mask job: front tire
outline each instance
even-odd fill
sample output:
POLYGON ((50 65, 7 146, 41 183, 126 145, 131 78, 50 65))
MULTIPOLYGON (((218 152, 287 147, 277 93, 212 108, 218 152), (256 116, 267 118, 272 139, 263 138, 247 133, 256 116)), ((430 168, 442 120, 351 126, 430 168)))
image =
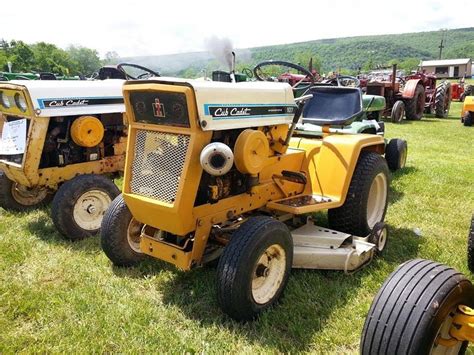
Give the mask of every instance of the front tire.
POLYGON ((50 202, 54 194, 45 187, 28 188, 12 181, 6 176, 4 172, 0 172, 0 206, 6 210, 15 211, 28 211, 43 206, 50 202))
MULTIPOLYGON (((459 305, 474 306, 474 286, 462 274, 447 266, 429 260, 418 259, 407 262, 398 267, 388 278, 384 283, 374 299, 365 322, 362 334, 360 347, 362 355, 375 354, 427 354, 436 352, 445 353, 450 349, 436 343, 436 339, 440 336, 444 338, 449 337, 446 333, 450 329, 451 314, 459 305)), ((454 350, 460 351, 467 345, 459 341, 454 350)))
POLYGON ((469 126, 473 126, 474 122, 474 112, 466 112, 466 113, 463 118, 463 122, 464 126, 469 127, 469 126))
POLYGON ((388 203, 388 190, 389 172, 385 159, 377 153, 368 151, 362 151, 359 157, 349 188, 344 204, 341 207, 328 210, 328 217, 330 228, 343 232, 364 237, 368 235, 376 224, 384 220, 385 215, 388 203))
POLYGON ((119 194, 112 203, 106 213, 103 219, 101 229, 101 245, 104 252, 114 265, 119 266, 127 267, 136 265, 145 259, 145 255, 140 251, 140 237, 143 224, 134 219, 123 198, 123 195, 119 194))
POLYGON ((270 217, 250 217, 233 235, 231 240, 225 248, 218 265, 217 274, 217 283, 218 301, 222 310, 231 317, 239 321, 246 321, 254 319, 262 312, 276 303, 281 296, 287 283, 292 265, 293 255, 293 244, 290 232, 285 224, 270 217))
POLYGON ((401 169, 405 167, 407 158, 407 141, 400 139, 391 139, 385 149, 385 158, 387 162, 389 169, 394 172, 401 169))
POLYGON ((53 201, 51 211, 54 224, 58 231, 67 238, 73 240, 79 240, 94 235, 98 233, 105 213, 112 201, 120 192, 116 185, 108 178, 102 175, 89 174, 78 176, 64 183, 59 189, 53 201))
POLYGON ((474 214, 471 219, 471 223, 468 236, 468 265, 469 269, 473 274, 474 272, 474 214))
POLYGON ((399 100, 397 101, 396 101, 391 111, 391 122, 396 123, 401 123, 405 114, 405 105, 403 101, 399 100))

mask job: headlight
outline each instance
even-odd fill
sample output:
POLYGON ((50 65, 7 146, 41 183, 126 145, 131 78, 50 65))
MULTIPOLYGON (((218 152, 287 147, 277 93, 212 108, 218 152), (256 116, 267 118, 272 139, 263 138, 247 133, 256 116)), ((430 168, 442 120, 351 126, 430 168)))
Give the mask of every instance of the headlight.
POLYGON ((7 96, 3 91, 0 91, 0 104, 6 108, 8 108, 7 109, 11 107, 11 104, 8 97, 7 96))
POLYGON ((27 108, 27 104, 25 99, 20 93, 16 93, 14 97, 16 105, 22 112, 26 112, 27 108))

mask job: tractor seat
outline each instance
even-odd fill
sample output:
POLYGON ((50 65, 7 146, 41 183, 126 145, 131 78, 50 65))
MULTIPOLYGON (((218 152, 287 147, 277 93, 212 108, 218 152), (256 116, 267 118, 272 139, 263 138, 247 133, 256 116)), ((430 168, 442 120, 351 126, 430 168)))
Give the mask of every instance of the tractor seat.
POLYGON ((308 90, 307 94, 311 94, 314 96, 307 101, 303 109, 302 120, 303 124, 325 125, 338 126, 346 126, 351 124, 354 120, 362 115, 362 94, 359 88, 328 86, 313 86, 308 90))
POLYGON ((57 80, 56 76, 52 73, 43 72, 39 74, 40 81, 41 80, 57 80))

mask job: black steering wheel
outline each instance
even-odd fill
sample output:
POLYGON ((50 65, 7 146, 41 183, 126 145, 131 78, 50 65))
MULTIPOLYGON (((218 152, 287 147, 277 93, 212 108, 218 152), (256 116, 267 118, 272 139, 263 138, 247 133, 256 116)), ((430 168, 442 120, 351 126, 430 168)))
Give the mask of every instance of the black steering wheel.
POLYGON ((334 86, 349 86, 360 87, 360 81, 357 77, 345 75, 339 75, 333 78, 324 80, 323 82, 324 84, 328 84, 334 86), (350 84, 353 83, 353 85, 350 84))
POLYGON ((137 64, 129 63, 121 63, 117 65, 117 69, 123 72, 125 75, 127 79, 137 80, 138 79, 142 79, 150 77, 160 77, 161 75, 157 72, 156 72, 151 69, 142 66, 137 64), (129 67, 141 70, 145 72, 135 77, 125 71, 124 67, 129 67))
POLYGON ((279 66, 294 69, 301 73, 305 75, 305 77, 292 86, 293 90, 300 90, 308 88, 313 84, 315 79, 313 74, 307 69, 299 65, 290 62, 274 60, 267 60, 269 61, 264 61, 258 64, 254 67, 253 72, 258 81, 275 81, 272 77, 265 74, 261 69, 267 66, 279 66), (301 86, 300 84, 307 78, 311 80, 309 84, 301 86))
POLYGON ((245 76, 246 74, 246 77, 250 79, 251 77, 252 79, 254 75, 251 69, 247 68, 243 68, 245 69, 242 69, 242 72, 245 76))

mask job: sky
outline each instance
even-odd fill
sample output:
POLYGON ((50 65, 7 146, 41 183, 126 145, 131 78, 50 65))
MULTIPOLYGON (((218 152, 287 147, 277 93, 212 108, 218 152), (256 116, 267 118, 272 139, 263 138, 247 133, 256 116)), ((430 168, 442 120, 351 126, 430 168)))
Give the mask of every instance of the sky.
POLYGON ((0 23, 0 38, 22 40, 28 43, 43 41, 65 48, 71 44, 97 49, 102 57, 109 51, 115 51, 122 57, 148 55, 156 55, 206 50, 208 39, 214 37, 231 39, 234 48, 242 48, 350 36, 414 32, 474 26, 474 17, 472 13, 472 0, 397 0, 360 0, 350 1, 332 0, 266 1, 250 0, 220 1, 202 0, 136 1, 84 0, 79 1, 39 0, 21 0, 21 7, 2 7, 2 17, 0 23))

